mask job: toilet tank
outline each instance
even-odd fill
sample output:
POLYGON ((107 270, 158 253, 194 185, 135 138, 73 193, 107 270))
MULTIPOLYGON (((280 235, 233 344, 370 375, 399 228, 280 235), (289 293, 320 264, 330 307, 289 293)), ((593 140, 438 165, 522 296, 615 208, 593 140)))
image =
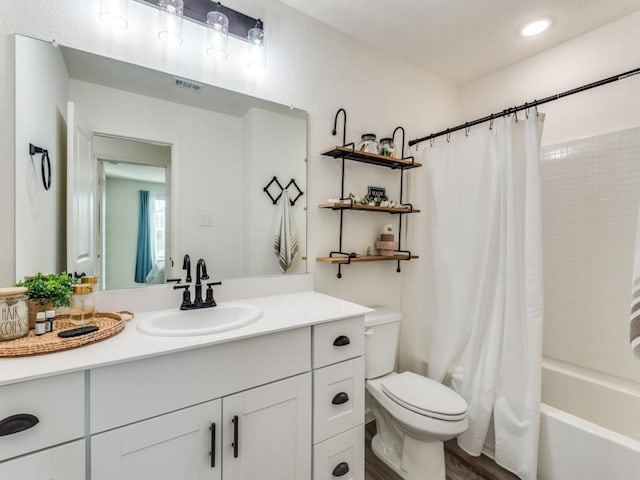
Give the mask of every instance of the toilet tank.
POLYGON ((396 353, 401 315, 399 311, 384 307, 372 307, 376 310, 365 315, 365 378, 369 379, 379 377, 393 371, 395 364, 396 353))

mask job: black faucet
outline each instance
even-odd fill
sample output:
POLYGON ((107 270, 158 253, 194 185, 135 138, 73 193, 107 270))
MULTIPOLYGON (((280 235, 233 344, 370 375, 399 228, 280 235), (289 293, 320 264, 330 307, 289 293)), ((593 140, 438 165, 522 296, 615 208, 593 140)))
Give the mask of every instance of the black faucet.
MULTIPOLYGON (((205 280, 209 279, 207 272, 206 264, 204 260, 200 258, 197 263, 196 272, 195 295, 194 304, 201 305, 204 303, 202 299, 202 284, 201 280, 205 280)), ((212 306, 210 305, 202 305, 204 306, 212 306)))
POLYGON ((190 256, 185 254, 183 262, 183 267, 187 272, 187 276, 185 280, 186 285, 176 285, 173 289, 184 289, 183 300, 180 309, 187 310, 211 307, 215 307, 216 303, 213 296, 213 285, 221 285, 221 282, 214 282, 206 283, 207 287, 206 292, 206 298, 203 302, 202 295, 202 280, 207 280, 209 278, 205 261, 202 258, 198 260, 196 267, 195 297, 192 303, 189 289, 190 287, 189 282, 192 282, 190 267, 190 256))
POLYGON ((182 269, 187 271, 185 281, 187 283, 192 283, 191 270, 190 256, 186 253, 183 258, 183 264, 182 269))

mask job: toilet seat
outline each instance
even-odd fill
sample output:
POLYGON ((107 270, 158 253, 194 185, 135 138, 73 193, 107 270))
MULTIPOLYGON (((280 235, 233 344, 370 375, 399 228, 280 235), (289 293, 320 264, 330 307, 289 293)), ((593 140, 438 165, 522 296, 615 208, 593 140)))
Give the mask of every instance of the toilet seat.
POLYGON ((392 400, 398 404, 418 414, 446 421, 458 421, 466 418, 467 403, 459 394, 436 381, 411 372, 404 372, 384 379, 382 383, 382 391, 392 400))

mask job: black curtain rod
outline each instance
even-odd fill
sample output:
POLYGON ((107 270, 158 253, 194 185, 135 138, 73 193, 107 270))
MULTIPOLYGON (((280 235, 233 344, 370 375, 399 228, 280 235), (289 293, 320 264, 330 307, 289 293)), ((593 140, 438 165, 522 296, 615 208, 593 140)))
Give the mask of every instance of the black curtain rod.
POLYGON ((571 95, 627 78, 640 73, 640 67, 636 69, 598 81, 588 84, 557 94, 538 100, 518 106, 506 109, 499 113, 495 113, 457 126, 446 129, 430 135, 409 141, 407 145, 412 146, 425 141, 433 139, 440 136, 464 129, 524 110, 565 97, 571 95))

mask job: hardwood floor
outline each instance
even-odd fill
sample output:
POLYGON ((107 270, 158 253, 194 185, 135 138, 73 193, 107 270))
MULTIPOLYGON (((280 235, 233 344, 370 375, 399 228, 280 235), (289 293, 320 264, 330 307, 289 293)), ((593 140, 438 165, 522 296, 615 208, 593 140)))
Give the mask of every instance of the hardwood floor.
MULTIPOLYGON (((454 439, 445 443, 445 462, 447 474, 447 480, 517 480, 518 477, 500 467, 491 459, 483 455, 479 457, 470 456, 459 447, 454 439)), ((375 455, 370 447, 371 441, 376 432, 375 422, 369 422, 365 428, 365 480, 403 480, 398 475, 379 459, 375 455)))

